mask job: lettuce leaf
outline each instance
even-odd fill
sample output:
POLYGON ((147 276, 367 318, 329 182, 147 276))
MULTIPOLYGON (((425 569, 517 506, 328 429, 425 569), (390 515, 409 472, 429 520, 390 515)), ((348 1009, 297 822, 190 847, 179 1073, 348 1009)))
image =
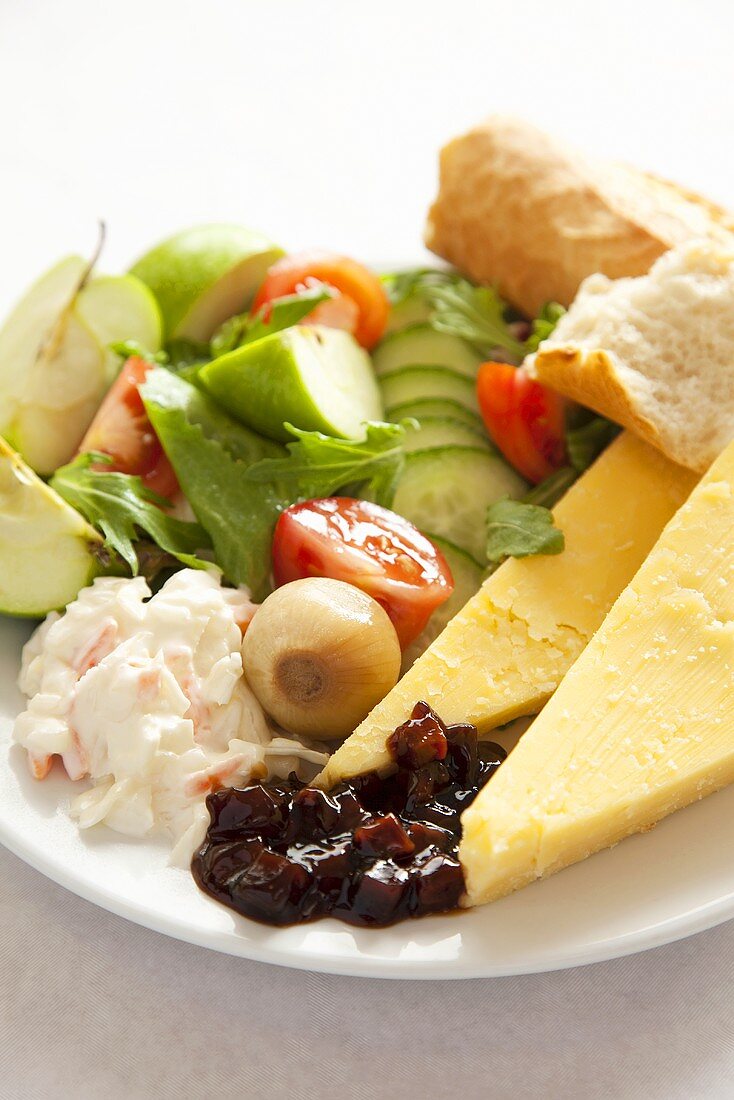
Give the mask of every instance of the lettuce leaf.
POLYGON ((271 546, 274 527, 280 512, 290 502, 280 486, 272 482, 258 484, 247 476, 248 467, 253 463, 285 453, 279 445, 261 438, 233 420, 210 398, 184 379, 160 368, 150 372, 140 391, 151 423, 175 471, 182 489, 198 521, 210 537, 217 563, 231 583, 247 585, 254 600, 261 601, 270 590, 271 546))
POLYGON ((360 491, 381 503, 390 504, 404 462, 403 439, 406 428, 400 424, 369 423, 363 440, 345 440, 288 427, 297 439, 286 447, 257 435, 232 419, 210 397, 185 380, 160 367, 150 372, 140 390, 150 421, 164 448, 197 520, 209 535, 217 562, 230 582, 247 585, 256 601, 264 598, 270 588, 271 546, 274 527, 282 510, 298 500, 327 496, 348 486, 360 485, 360 491))

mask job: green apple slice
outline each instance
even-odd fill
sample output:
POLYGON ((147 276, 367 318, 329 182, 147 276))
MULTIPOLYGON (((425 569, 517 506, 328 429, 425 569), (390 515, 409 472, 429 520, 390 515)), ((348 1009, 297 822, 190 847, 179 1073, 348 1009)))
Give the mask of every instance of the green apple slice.
POLYGON ((154 296, 150 290, 143 282, 131 275, 95 277, 84 286, 78 295, 74 310, 76 317, 90 329, 105 351, 105 370, 107 386, 111 385, 117 375, 120 365, 120 358, 109 345, 130 339, 149 351, 156 351, 160 348, 163 336, 161 314, 154 296))
POLYGON ((34 474, 16 453, 0 437, 0 612, 25 617, 43 617, 49 610, 64 608, 102 569, 94 550, 102 547, 103 539, 76 511, 34 474))
POLYGON ((52 324, 71 301, 87 268, 86 260, 78 256, 69 256, 43 274, 31 287, 11 312, 0 331, 0 389, 3 401, 3 416, 7 415, 7 402, 17 402, 26 387, 25 379, 52 324))
POLYGON ((380 393, 369 356, 347 332, 316 325, 292 327, 264 337, 216 359, 200 370, 199 379, 231 414, 250 427, 271 439, 286 441, 293 439, 283 423, 289 423, 302 430, 315 430, 340 438, 360 438, 364 433, 363 422, 383 419, 380 393))
POLYGON ((222 322, 247 308, 270 266, 283 255, 283 251, 263 235, 237 225, 215 224, 190 228, 163 241, 138 260, 131 269, 131 273, 144 282, 155 295, 162 312, 166 337, 180 337, 207 342, 222 322))
POLYGON ((31 467, 41 474, 50 474, 74 454, 121 362, 109 347, 110 342, 130 339, 154 351, 160 346, 161 326, 158 306, 149 290, 132 276, 88 278, 89 265, 82 257, 72 256, 60 262, 33 285, 11 313, 0 332, 0 432, 19 451, 31 467))

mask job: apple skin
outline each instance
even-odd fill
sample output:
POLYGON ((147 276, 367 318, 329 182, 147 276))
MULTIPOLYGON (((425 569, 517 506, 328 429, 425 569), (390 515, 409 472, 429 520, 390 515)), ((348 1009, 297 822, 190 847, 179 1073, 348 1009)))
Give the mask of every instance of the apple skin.
POLYGON ((62 609, 78 595, 79 591, 104 571, 97 553, 103 546, 102 536, 77 512, 33 473, 16 452, 0 436, 0 612, 17 617, 40 618, 52 610, 62 609))
POLYGON ((342 438, 356 438, 362 435, 364 421, 382 419, 381 401, 370 358, 349 333, 316 325, 298 326, 269 335, 214 360, 199 371, 199 380, 227 411, 249 427, 271 439, 287 442, 294 438, 284 425, 289 423, 302 430, 315 431, 342 438))
POLYGON ((167 238, 142 256, 130 269, 130 273, 147 285, 156 297, 162 313, 165 338, 180 337, 206 342, 223 321, 247 308, 270 266, 285 253, 263 234, 241 226, 222 223, 192 227, 167 238))
POLYGON ((161 346, 161 319, 156 300, 148 288, 132 276, 88 276, 88 261, 79 256, 69 256, 48 270, 28 289, 0 327, 0 432, 34 470, 46 476, 72 457, 121 364, 121 358, 111 350, 110 343, 132 339, 153 352, 161 346))

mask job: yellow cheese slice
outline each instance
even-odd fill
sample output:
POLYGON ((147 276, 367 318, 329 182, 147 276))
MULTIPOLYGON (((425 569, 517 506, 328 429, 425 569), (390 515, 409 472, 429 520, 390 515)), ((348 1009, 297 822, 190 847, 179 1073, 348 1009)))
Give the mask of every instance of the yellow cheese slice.
POLYGON ((496 571, 395 687, 336 752, 317 781, 324 786, 390 763, 385 744, 388 735, 408 716, 417 699, 428 701, 446 722, 471 721, 483 732, 521 715, 537 713, 565 675, 650 550, 665 525, 695 485, 697 478, 630 434, 622 434, 568 492, 554 510, 556 521, 565 534, 566 548, 560 555, 509 560, 496 571))
POLYGON ((490 901, 651 826, 661 818, 734 780, 734 443, 721 456, 671 522, 576 664, 502 767, 463 816, 460 855, 466 876, 468 905, 490 901))

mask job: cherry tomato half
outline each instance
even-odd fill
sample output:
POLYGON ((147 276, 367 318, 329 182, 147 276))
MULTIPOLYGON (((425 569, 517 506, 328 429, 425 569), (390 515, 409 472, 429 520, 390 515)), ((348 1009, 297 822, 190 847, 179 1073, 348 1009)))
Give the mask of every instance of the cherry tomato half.
POLYGON ((310 576, 327 577, 348 582, 366 592, 384 607, 392 621, 403 649, 420 634, 434 610, 452 595, 454 584, 450 569, 441 552, 406 519, 376 504, 346 497, 334 497, 307 501, 291 506, 281 514, 276 527, 273 545, 273 572, 278 585, 310 576))
POLYGON ((523 477, 537 484, 566 463, 565 432, 566 403, 562 397, 529 377, 522 367, 517 368, 504 363, 490 361, 481 365, 478 375, 477 391, 480 410, 487 429, 498 448, 523 477))
POLYGON ((337 292, 334 298, 317 306, 307 317, 305 323, 318 323, 350 331, 362 346, 370 350, 384 333, 389 313, 389 302, 379 278, 365 266, 347 257, 323 251, 315 250, 283 257, 269 269, 252 306, 253 313, 272 300, 320 283, 327 285, 337 292))
POLYGON ((169 499, 178 491, 178 483, 172 467, 150 423, 138 388, 154 365, 134 355, 125 362, 120 373, 103 400, 79 448, 80 452, 98 451, 110 456, 114 462, 107 469, 140 476, 149 489, 169 499))

